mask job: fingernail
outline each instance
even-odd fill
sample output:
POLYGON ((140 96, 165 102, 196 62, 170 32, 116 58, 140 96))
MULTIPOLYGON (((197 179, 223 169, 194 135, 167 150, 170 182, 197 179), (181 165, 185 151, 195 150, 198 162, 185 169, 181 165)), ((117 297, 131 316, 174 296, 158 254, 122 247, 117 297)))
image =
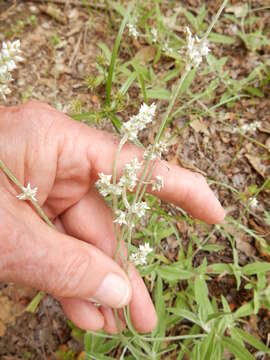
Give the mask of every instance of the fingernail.
POLYGON ((128 304, 131 294, 131 290, 129 285, 126 280, 124 280, 121 276, 114 273, 109 273, 104 279, 96 292, 91 299, 92 299, 104 305, 111 307, 120 308, 128 304))

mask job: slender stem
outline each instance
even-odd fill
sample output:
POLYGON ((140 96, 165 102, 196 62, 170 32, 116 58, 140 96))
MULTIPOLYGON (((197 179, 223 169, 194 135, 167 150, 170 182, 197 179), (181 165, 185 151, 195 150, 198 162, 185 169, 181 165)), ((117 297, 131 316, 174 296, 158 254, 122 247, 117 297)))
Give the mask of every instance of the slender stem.
POLYGON ((207 39, 212 30, 220 16, 228 2, 228 0, 224 0, 221 6, 215 16, 207 30, 203 37, 203 40, 207 39))
MULTIPOLYGON (((22 191, 23 191, 23 185, 12 173, 9 169, 3 162, 4 161, 0 160, 0 167, 2 170, 13 183, 22 191)), ((33 201, 35 200, 29 198, 29 200, 35 208, 40 216, 50 227, 54 228, 54 226, 53 224, 40 206, 37 201, 33 201)))

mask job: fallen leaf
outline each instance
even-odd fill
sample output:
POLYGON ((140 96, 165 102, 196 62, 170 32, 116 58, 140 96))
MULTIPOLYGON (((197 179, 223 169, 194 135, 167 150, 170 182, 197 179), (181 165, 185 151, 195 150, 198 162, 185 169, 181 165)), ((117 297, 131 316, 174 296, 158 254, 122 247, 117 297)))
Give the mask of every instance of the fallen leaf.
POLYGON ((150 46, 147 46, 143 47, 137 52, 136 57, 139 61, 140 63, 145 64, 146 64, 152 61, 155 57, 155 55, 156 51, 154 47, 150 46))
POLYGON ((250 154, 246 154, 245 156, 249 162, 250 164, 257 172, 259 174, 264 178, 266 177, 266 167, 262 164, 261 159, 260 157, 251 155, 250 154))
POLYGON ((268 123, 266 122, 259 122, 258 129, 262 132, 269 134, 270 134, 270 118, 268 123))
POLYGON ((203 121, 202 119, 196 118, 196 119, 191 121, 189 125, 197 132, 202 133, 206 135, 209 135, 208 125, 204 122, 203 121))
POLYGON ((65 25, 67 24, 67 19, 66 17, 60 9, 50 4, 47 6, 40 6, 40 9, 49 16, 56 20, 58 22, 65 25))

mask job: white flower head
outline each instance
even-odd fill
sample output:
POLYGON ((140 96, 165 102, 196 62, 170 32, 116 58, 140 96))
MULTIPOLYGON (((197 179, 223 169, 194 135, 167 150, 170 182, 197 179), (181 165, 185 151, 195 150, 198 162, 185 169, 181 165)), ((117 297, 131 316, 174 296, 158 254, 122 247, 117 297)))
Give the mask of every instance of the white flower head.
POLYGON ((20 55, 22 51, 20 49, 20 42, 21 41, 17 40, 13 42, 7 41, 9 42, 3 42, 1 51, 0 52, 0 94, 5 101, 6 99, 6 95, 10 94, 10 90, 7 85, 13 80, 10 73, 16 68, 16 62, 24 61, 20 55))
POLYGON ((32 189, 30 183, 28 183, 26 187, 22 187, 23 192, 21 194, 17 195, 17 197, 19 200, 23 200, 37 201, 36 196, 38 189, 37 187, 36 187, 32 189))
POLYGON ((156 28, 152 28, 151 31, 152 39, 153 43, 156 43, 158 39, 158 32, 156 28))
POLYGON ((151 145, 145 150, 144 155, 144 159, 147 159, 151 152, 151 156, 150 160, 154 161, 157 157, 161 159, 163 154, 164 156, 167 152, 168 153, 169 144, 168 144, 170 136, 167 132, 165 135, 165 136, 162 137, 160 141, 156 143, 154 147, 151 146, 151 145))
POLYGON ((139 32, 138 32, 134 23, 129 23, 127 24, 129 31, 129 35, 135 38, 136 39, 138 38, 139 34, 139 32))
POLYGON ((249 202, 249 206, 253 209, 255 210, 258 206, 258 201, 256 197, 254 197, 248 200, 251 202, 249 202))
POLYGON ((125 165, 124 173, 119 182, 119 186, 123 187, 124 185, 129 191, 133 191, 136 186, 138 179, 137 174, 138 170, 140 170, 142 166, 143 162, 139 162, 137 158, 132 159, 129 163, 125 165))
POLYGON ((205 39, 200 39, 196 36, 194 37, 191 32, 189 28, 190 27, 186 27, 187 39, 187 67, 189 68, 194 67, 198 67, 201 63, 203 59, 210 51, 209 46, 208 48, 209 42, 205 39))
POLYGON ((116 209, 115 215, 117 216, 114 221, 114 222, 119 224, 120 225, 127 224, 126 215, 126 213, 125 212, 118 209, 117 211, 116 209))
POLYGON ((127 137, 130 141, 134 141, 137 139, 138 133, 139 131, 143 130, 146 126, 148 124, 152 122, 155 115, 156 110, 156 106, 154 103, 149 106, 146 103, 142 104, 138 114, 134 116, 131 117, 129 121, 125 122, 122 126, 121 130, 122 134, 127 136, 127 137))
POLYGON ((111 183, 112 175, 107 175, 103 173, 99 173, 99 175, 100 179, 96 182, 96 185, 101 195, 105 197, 108 195, 113 194, 120 195, 122 191, 119 185, 115 185, 111 183))
POLYGON ((144 245, 140 245, 138 250, 130 255, 130 261, 131 261, 136 265, 146 265, 147 263, 147 258, 150 253, 154 251, 153 250, 150 246, 149 243, 145 243, 144 245))
POLYGON ((138 218, 141 218, 145 216, 146 210, 148 210, 150 209, 147 204, 146 202, 138 202, 134 204, 131 209, 132 213, 136 214, 138 218))
POLYGON ((240 127, 240 131, 244 133, 250 132, 251 133, 255 133, 257 129, 260 124, 260 122, 256 121, 255 122, 248 124, 244 124, 240 127))
POLYGON ((99 175, 100 179, 96 182, 96 185, 98 189, 102 196, 104 196, 104 197, 110 194, 112 190, 112 186, 111 181, 112 175, 107 175, 103 173, 99 173, 99 175))
POLYGON ((160 191, 164 186, 164 178, 161 176, 158 175, 154 178, 156 179, 152 181, 152 190, 155 191, 160 191))
POLYGON ((164 44, 163 48, 161 49, 165 52, 171 54, 173 53, 173 50, 169 45, 167 40, 164 44))

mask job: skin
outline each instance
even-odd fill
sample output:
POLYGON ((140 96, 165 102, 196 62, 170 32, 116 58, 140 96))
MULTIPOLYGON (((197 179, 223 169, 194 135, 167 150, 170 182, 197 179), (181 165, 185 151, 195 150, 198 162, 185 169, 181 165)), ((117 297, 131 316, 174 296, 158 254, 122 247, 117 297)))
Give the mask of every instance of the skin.
MULTIPOLYGON (((18 190, 0 170, 0 281, 24 284, 51 294, 60 301, 67 316, 79 327, 93 331, 103 329, 114 334, 117 330, 113 309, 108 306, 108 299, 103 299, 107 306, 96 307, 89 299, 93 297, 106 275, 112 272, 121 276, 128 285, 131 293, 126 302, 130 304, 131 319, 134 327, 141 332, 151 331, 156 325, 157 319, 155 310, 145 285, 134 267, 131 268, 129 280, 119 264, 112 260, 116 243, 113 230, 113 223, 111 211, 97 192, 94 185, 100 172, 111 174, 115 152, 119 141, 117 137, 76 122, 46 104, 31 101, 26 104, 0 109, 0 158, 26 187, 29 181, 32 187, 38 187, 37 200, 51 220, 55 223, 57 230, 53 230, 42 221, 28 202, 17 200, 18 190)), ((212 224, 220 222, 224 219, 225 212, 202 176, 174 165, 170 165, 164 161, 160 161, 156 164, 153 176, 160 175, 164 177, 165 187, 155 194, 162 199, 181 207, 195 217, 212 224)), ((135 157, 142 158, 142 151, 132 144, 126 144, 119 158, 117 172, 119 177, 125 164, 135 157)), ((121 325, 124 329, 123 316, 120 312, 121 325)))

